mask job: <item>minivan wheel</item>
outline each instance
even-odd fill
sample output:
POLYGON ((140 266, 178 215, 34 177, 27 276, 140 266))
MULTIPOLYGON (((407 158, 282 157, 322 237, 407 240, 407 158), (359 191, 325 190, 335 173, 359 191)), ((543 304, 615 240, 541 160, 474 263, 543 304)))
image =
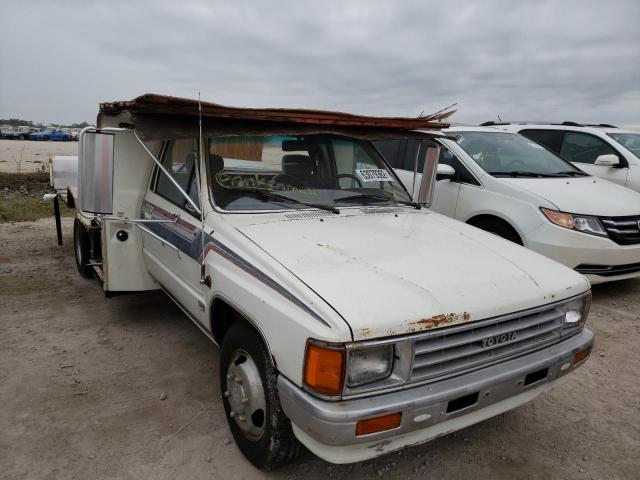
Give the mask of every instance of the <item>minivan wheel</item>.
POLYGON ((76 218, 74 222, 74 250, 77 270, 82 277, 88 278, 92 278, 93 274, 93 270, 89 265, 90 242, 88 234, 80 221, 76 218))
POLYGON ((292 461, 300 455, 302 447, 293 434, 290 421, 283 412, 278 398, 276 380, 277 374, 265 345, 255 330, 240 321, 232 325, 223 340, 220 358, 220 384, 225 412, 230 430, 238 447, 247 459, 257 467, 264 470, 272 470, 292 461))

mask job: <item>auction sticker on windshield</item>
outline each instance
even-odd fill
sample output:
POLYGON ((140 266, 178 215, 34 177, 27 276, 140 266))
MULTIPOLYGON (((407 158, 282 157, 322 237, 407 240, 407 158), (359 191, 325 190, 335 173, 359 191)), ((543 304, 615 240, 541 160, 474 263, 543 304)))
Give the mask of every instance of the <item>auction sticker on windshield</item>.
POLYGON ((370 169, 356 169, 357 175, 365 182, 373 182, 377 181, 386 182, 392 182, 393 180, 388 171, 384 169, 377 169, 374 168, 370 169))

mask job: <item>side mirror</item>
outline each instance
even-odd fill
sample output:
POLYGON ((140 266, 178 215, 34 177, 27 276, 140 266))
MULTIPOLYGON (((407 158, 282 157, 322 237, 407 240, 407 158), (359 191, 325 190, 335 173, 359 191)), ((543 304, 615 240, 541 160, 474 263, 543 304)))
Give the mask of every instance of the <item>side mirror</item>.
POLYGON ((612 167, 620 165, 620 160, 618 156, 614 154, 605 154, 597 157, 594 164, 600 166, 607 166, 612 167))
POLYGON ((114 151, 114 135, 110 133, 101 133, 83 130, 80 135, 79 150, 78 179, 78 191, 80 211, 97 214, 105 214, 109 215, 113 213, 113 173, 114 151))
POLYGON ((437 172, 436 181, 446 179, 450 179, 455 176, 456 172, 454 168, 450 165, 446 164, 441 164, 439 163, 437 167, 437 172))
POLYGON ((426 152, 424 165, 419 189, 417 202, 427 207, 431 205, 432 198, 437 174, 436 175, 440 151, 440 147, 437 143, 432 146, 426 146, 426 152))

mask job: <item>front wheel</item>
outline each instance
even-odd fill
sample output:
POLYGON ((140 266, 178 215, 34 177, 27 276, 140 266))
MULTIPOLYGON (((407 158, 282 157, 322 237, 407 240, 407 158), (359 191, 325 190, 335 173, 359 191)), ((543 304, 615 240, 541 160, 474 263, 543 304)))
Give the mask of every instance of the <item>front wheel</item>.
POLYGON ((237 446, 248 460, 262 470, 272 470, 292 461, 300 455, 302 447, 293 434, 290 422, 282 410, 277 392, 276 373, 269 354, 262 340, 255 330, 243 323, 235 323, 231 327, 222 344, 220 359, 220 384, 227 421, 237 446))

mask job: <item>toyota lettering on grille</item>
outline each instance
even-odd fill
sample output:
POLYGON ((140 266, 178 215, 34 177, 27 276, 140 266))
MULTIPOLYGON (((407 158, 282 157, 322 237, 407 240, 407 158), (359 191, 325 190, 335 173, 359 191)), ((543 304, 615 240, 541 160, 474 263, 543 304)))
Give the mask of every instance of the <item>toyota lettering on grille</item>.
POLYGON ((507 333, 501 334, 486 338, 482 340, 482 348, 491 348, 501 344, 511 342, 516 340, 518 336, 519 331, 513 331, 507 333))

